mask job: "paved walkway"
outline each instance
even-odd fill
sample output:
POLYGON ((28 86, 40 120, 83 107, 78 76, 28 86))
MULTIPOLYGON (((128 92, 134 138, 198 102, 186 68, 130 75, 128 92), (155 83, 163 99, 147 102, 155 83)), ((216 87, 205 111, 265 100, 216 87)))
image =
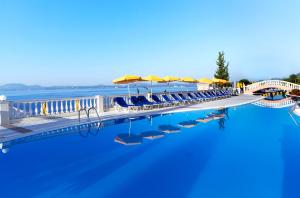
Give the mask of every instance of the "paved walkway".
MULTIPOLYGON (((57 118, 53 117, 40 117, 26 118, 18 121, 9 126, 3 127, 0 126, 0 143, 8 141, 19 138, 41 133, 44 132, 82 124, 86 124, 91 122, 95 122, 99 120, 95 115, 89 120, 85 118, 81 120, 81 122, 78 121, 78 115, 76 114, 66 117, 61 117, 57 118)), ((264 97, 259 96, 247 95, 242 95, 225 99, 213 101, 205 102, 198 104, 189 105, 173 107, 164 108, 152 110, 145 111, 117 112, 105 112, 100 115, 101 120, 108 120, 112 119, 133 117, 154 114, 170 113, 200 110, 211 109, 217 109, 221 108, 237 106, 241 105, 256 102, 264 97)))

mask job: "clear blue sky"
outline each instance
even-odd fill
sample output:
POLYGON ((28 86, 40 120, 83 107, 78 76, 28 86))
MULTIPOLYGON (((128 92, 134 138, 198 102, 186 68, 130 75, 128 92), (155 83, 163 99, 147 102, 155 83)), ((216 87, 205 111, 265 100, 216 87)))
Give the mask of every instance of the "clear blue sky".
POLYGON ((227 58, 230 62, 230 71, 232 80, 245 77, 255 79, 282 77, 294 72, 300 72, 300 60, 299 56, 300 48, 300 0, 211 0, 204 1, 174 0, 135 0, 120 1, 115 0, 97 1, 84 0, 80 1, 72 0, 0 0, 0 84, 16 82, 30 84, 53 85, 75 85, 108 84, 115 78, 127 73, 131 74, 144 75, 150 74, 201 77, 212 77, 216 68, 215 61, 218 51, 224 50, 227 58))

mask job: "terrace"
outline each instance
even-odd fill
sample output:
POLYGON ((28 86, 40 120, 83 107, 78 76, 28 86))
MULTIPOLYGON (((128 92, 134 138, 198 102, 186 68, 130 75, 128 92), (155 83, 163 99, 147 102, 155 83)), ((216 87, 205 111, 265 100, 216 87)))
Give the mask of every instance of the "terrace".
MULTIPOLYGON (((109 97, 103 96, 99 96, 79 98, 70 98, 51 100, 19 101, 18 102, 6 101, 1 102, 1 120, 2 122, 0 128, 0 142, 9 141, 15 139, 45 132, 71 126, 75 126, 100 121, 142 116, 146 116, 154 114, 163 114, 188 111, 212 109, 217 109, 236 106, 255 102, 263 98, 262 96, 244 95, 213 99, 206 101, 200 101, 189 103, 182 103, 178 105, 163 106, 158 108, 135 110, 131 110, 117 109, 114 99, 118 97, 123 97, 126 101, 130 101, 128 95, 115 95, 109 97), (7 111, 3 111, 5 105, 7 111), (79 120, 79 114, 81 115, 79 120)), ((186 92, 172 92, 168 94, 171 98, 171 94, 180 94, 187 95, 186 92)), ((160 99, 166 93, 156 93, 156 94, 160 99)), ((144 96, 148 98, 147 94, 141 96, 144 96)), ((132 96, 137 96, 133 94, 132 96)))

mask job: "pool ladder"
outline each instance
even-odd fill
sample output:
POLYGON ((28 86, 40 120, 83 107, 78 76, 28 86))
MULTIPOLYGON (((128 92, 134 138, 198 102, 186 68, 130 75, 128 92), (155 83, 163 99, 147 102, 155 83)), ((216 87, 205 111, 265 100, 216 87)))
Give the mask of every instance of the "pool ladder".
POLYGON ((100 122, 101 120, 101 119, 96 108, 95 107, 91 107, 87 109, 87 108, 80 109, 78 112, 78 119, 80 123, 81 119, 81 112, 84 111, 87 117, 89 122, 90 122, 90 111, 93 110, 95 111, 97 116, 100 122))

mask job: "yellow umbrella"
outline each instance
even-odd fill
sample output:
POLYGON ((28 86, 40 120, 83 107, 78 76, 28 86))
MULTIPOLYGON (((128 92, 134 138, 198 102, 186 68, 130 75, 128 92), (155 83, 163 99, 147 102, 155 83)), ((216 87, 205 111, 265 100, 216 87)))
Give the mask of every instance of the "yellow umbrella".
MULTIPOLYGON (((165 76, 164 78, 163 76, 164 83, 165 81, 168 85, 168 89, 171 81, 172 82, 173 82, 181 80, 180 79, 180 78, 172 76, 165 76)), ((170 95, 170 91, 169 89, 169 93, 170 95)))
POLYGON ((181 78, 180 81, 181 82, 192 83, 196 83, 199 82, 195 79, 190 77, 183 77, 185 78, 181 78))
POLYGON ((166 76, 162 78, 164 79, 163 80, 166 82, 170 82, 179 81, 180 79, 181 78, 170 76, 166 76))
POLYGON ((140 76, 130 75, 125 75, 121 77, 114 80, 113 81, 114 84, 127 84, 139 81, 142 81, 142 78, 140 76))
POLYGON ((141 78, 145 81, 156 82, 164 82, 164 79, 160 77, 153 75, 148 75, 148 76, 141 78))
POLYGON ((151 92, 151 96, 152 94, 152 83, 155 82, 161 83, 165 82, 163 79, 163 78, 153 75, 149 75, 147 76, 142 78, 142 80, 146 81, 150 81, 151 83, 151 90, 150 88, 151 92))
POLYGON ((224 84, 228 82, 229 81, 222 79, 214 78, 212 79, 213 83, 223 83, 224 84))
POLYGON ((127 84, 129 99, 130 97, 130 91, 129 84, 132 83, 140 81, 144 81, 143 80, 140 76, 130 75, 125 75, 121 77, 114 80, 113 81, 114 84, 127 84))
POLYGON ((200 78, 198 81, 198 82, 208 84, 212 84, 213 82, 213 81, 207 78, 200 78))

